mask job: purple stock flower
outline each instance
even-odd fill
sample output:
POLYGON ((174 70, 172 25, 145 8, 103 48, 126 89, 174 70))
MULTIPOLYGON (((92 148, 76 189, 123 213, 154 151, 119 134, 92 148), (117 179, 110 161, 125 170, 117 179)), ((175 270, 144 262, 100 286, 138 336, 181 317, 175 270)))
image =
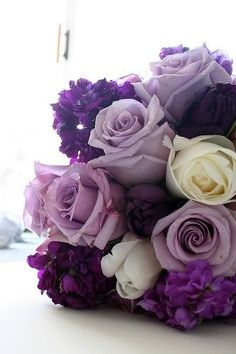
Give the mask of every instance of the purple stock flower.
POLYGON ((184 116, 180 126, 178 129, 178 134, 188 138, 192 138, 201 135, 226 135, 229 131, 236 118, 236 86, 229 84, 219 84, 214 87, 207 88, 203 95, 196 100, 189 108, 184 116))
POLYGON ((233 69, 233 60, 229 58, 229 57, 225 51, 218 49, 212 52, 209 50, 205 44, 203 46, 208 49, 210 55, 216 60, 216 62, 224 68, 229 75, 232 75, 233 69))
POLYGON ((141 184, 143 185, 138 185, 130 189, 127 194, 128 201, 126 211, 127 219, 129 230, 138 236, 143 237, 151 237, 152 232, 155 225, 158 220, 163 217, 170 213, 171 209, 170 200, 166 192, 160 187, 156 185, 150 184, 141 184))
POLYGON ((189 50, 189 48, 187 47, 185 47, 181 44, 175 47, 165 47, 161 48, 161 52, 160 50, 159 56, 161 60, 163 59, 168 55, 174 55, 172 54, 182 53, 189 50))
POLYGON ((55 304, 60 304, 66 307, 72 307, 78 309, 93 308, 98 306, 104 302, 107 295, 115 286, 114 278, 109 279, 104 276, 101 269, 101 259, 104 253, 96 248, 76 246, 76 247, 66 243, 52 241, 48 246, 48 249, 45 254, 36 253, 35 255, 28 257, 28 264, 33 268, 39 270, 38 275, 39 280, 38 287, 42 292, 46 292, 55 304))
POLYGON ((97 148, 91 147, 88 143, 90 132, 94 127, 95 123, 95 118, 100 110, 112 104, 112 102, 125 98, 129 98, 138 99, 135 93, 133 85, 128 80, 119 85, 114 81, 108 81, 105 79, 100 80, 93 84, 93 83, 85 79, 80 79, 76 82, 72 81, 69 82, 70 89, 59 92, 59 99, 57 103, 51 105, 54 112, 54 118, 53 127, 57 132, 61 138, 61 142, 60 151, 70 157, 73 161, 77 159, 77 156, 80 162, 86 162, 103 154, 102 150, 97 148))
POLYGON ((212 271, 208 263, 202 260, 198 260, 190 263, 187 268, 186 272, 181 272, 171 271, 163 276, 156 284, 154 288, 146 292, 139 304, 145 310, 156 315, 158 319, 173 327, 183 330, 191 329, 205 319, 211 319, 219 317, 226 317, 235 315, 236 293, 236 277, 226 278, 219 276, 214 278, 212 271))

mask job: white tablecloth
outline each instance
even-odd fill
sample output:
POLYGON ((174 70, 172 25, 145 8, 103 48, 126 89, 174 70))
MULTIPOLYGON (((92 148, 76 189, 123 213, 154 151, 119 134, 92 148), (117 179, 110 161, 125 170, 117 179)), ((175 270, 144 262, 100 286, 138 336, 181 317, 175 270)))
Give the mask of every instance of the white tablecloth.
POLYGON ((37 281, 36 272, 28 267, 24 262, 0 263, 0 354, 7 354, 236 354, 236 322, 228 323, 215 323, 211 325, 202 325, 197 329, 187 333, 179 332, 142 315, 131 315, 118 311, 107 310, 89 311, 74 311, 54 306, 46 296, 41 296, 36 286, 37 281))

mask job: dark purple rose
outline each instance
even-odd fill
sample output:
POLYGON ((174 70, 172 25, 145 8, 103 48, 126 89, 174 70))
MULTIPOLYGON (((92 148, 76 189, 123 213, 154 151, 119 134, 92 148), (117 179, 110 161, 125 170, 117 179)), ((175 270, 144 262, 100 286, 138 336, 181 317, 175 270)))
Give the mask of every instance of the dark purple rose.
POLYGON ((168 55, 174 55, 172 54, 182 53, 189 50, 189 48, 187 47, 185 47, 181 44, 175 47, 165 47, 161 48, 161 52, 160 50, 159 56, 161 60, 163 59, 168 55))
POLYGON ((49 296, 55 304, 60 304, 66 307, 72 307, 77 309, 94 308, 104 303, 107 295, 115 286, 114 278, 109 279, 104 276, 101 270, 101 259, 104 253, 96 248, 73 246, 66 243, 56 242, 51 242, 48 246, 47 251, 43 254, 38 253, 28 257, 28 264, 33 268, 39 270, 38 275, 39 279, 38 288, 49 296))
POLYGON ((211 319, 219 317, 228 317, 233 315, 236 301, 236 277, 226 278, 219 276, 214 278, 211 268, 207 262, 202 260, 190 262, 185 272, 181 272, 171 271, 167 274, 163 274, 162 278, 158 281, 153 289, 149 290, 144 294, 143 298, 138 304, 148 312, 155 314, 159 320, 165 322, 169 325, 178 329, 187 330, 191 329, 205 319, 211 319))
POLYGON ((192 138, 201 135, 226 135, 229 131, 236 118, 236 86, 229 84, 218 84, 214 87, 210 87, 193 103, 184 116, 180 126, 177 129, 179 135, 189 138, 192 138))
POLYGON ((89 146, 88 144, 88 139, 91 131, 94 127, 95 123, 95 118, 100 110, 112 104, 112 102, 125 98, 131 98, 138 99, 135 93, 133 85, 128 80, 119 85, 114 81, 106 81, 106 79, 100 80, 93 84, 93 83, 85 79, 81 79, 76 82, 72 81, 69 82, 70 89, 59 92, 59 99, 57 103, 51 105, 54 112, 54 120, 53 127, 57 132, 61 138, 62 142, 61 141, 60 151, 65 154, 73 160, 78 160, 82 162, 86 162, 103 154, 103 150, 89 146))
POLYGON ((164 190, 160 187, 156 185, 150 184, 141 184, 143 185, 138 185, 130 189, 127 194, 128 202, 126 210, 127 219, 129 230, 138 236, 143 237, 151 237, 152 232, 157 220, 167 215, 171 211, 169 198, 164 190))

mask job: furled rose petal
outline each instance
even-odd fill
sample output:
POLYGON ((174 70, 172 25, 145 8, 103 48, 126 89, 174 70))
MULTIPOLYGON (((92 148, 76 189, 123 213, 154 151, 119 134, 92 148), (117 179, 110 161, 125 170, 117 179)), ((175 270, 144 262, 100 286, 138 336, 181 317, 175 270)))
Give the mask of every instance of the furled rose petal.
POLYGON ((49 187, 45 196, 45 205, 48 216, 62 233, 66 236, 71 244, 78 245, 94 245, 103 250, 108 241, 122 236, 127 229, 124 217, 124 191, 122 187, 114 183, 110 183, 106 174, 100 169, 95 170, 83 163, 79 163, 69 167, 61 177, 55 179, 49 187), (119 207, 115 210, 114 205, 119 207))
POLYGON ((36 176, 30 184, 25 189, 25 202, 24 213, 23 215, 25 227, 40 235, 45 231, 51 226, 51 222, 49 219, 45 209, 44 197, 50 184, 52 183, 54 179, 63 174, 67 168, 67 166, 50 166, 35 162, 35 172, 36 176))
POLYGON ((118 85, 124 84, 126 82, 134 83, 139 82, 141 82, 141 78, 138 76, 140 75, 134 74, 133 73, 122 77, 121 77, 118 79, 116 81, 118 85))
POLYGON ((151 63, 151 69, 154 76, 145 82, 134 84, 136 93, 146 102, 149 103, 153 95, 157 95, 163 108, 168 121, 178 125, 181 121, 184 113, 195 100, 209 86, 215 85, 217 83, 231 83, 232 81, 230 76, 209 54, 206 48, 201 47, 196 49, 172 55, 166 56, 162 61, 155 63, 151 63))
POLYGON ((176 136, 173 141, 173 145, 165 138, 165 144, 169 145, 171 150, 167 166, 167 174, 166 176, 167 186, 171 193, 177 196, 201 202, 205 204, 214 205, 228 203, 236 194, 236 155, 232 142, 223 136, 201 136, 191 139, 176 136))
POLYGON ((224 206, 220 205, 216 206, 209 206, 191 201, 188 201, 185 205, 171 214, 159 220, 154 228, 152 236, 152 240, 155 250, 157 258, 164 269, 173 270, 184 271, 189 263, 194 260, 206 260, 210 265, 214 275, 226 275, 230 276, 235 274, 236 246, 236 221, 229 210, 224 206))
POLYGON ((103 274, 108 277, 116 276, 117 280, 117 284, 116 288, 118 293, 122 298, 131 299, 136 299, 143 295, 145 291, 152 287, 157 279, 161 270, 159 263, 156 259, 153 247, 149 241, 137 239, 137 237, 131 233, 127 233, 121 242, 115 245, 112 249, 111 253, 103 257, 101 263, 103 274))
POLYGON ((141 103, 134 100, 122 100, 115 102, 109 107, 101 111, 96 118, 95 128, 91 133, 89 143, 90 144, 104 150, 105 155, 88 163, 94 167, 102 167, 108 170, 114 176, 116 180, 125 185, 134 185, 144 183, 151 183, 160 181, 165 176, 166 166, 166 162, 169 153, 167 148, 162 144, 163 138, 166 135, 173 139, 174 133, 167 123, 158 126, 163 117, 163 113, 158 100, 154 95, 147 109, 141 103))

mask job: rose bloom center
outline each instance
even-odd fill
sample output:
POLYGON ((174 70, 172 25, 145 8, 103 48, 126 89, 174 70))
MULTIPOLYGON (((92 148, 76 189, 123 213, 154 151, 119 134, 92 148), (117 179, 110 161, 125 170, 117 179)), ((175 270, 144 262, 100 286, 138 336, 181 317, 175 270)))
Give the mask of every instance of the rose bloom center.
POLYGON ((201 220, 192 218, 183 222, 180 226, 178 230, 178 241, 182 248, 186 253, 193 254, 204 253, 208 250, 209 251, 214 245, 214 229, 212 225, 205 220, 201 220))
POLYGON ((226 155, 222 154, 216 155, 212 154, 208 154, 202 157, 199 157, 187 164, 184 164, 181 168, 181 172, 177 171, 178 175, 181 177, 180 181, 182 189, 188 194, 195 196, 200 196, 204 195, 208 197, 212 197, 221 195, 227 192, 230 186, 229 182, 232 178, 232 162, 226 155))

